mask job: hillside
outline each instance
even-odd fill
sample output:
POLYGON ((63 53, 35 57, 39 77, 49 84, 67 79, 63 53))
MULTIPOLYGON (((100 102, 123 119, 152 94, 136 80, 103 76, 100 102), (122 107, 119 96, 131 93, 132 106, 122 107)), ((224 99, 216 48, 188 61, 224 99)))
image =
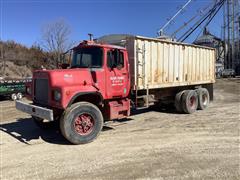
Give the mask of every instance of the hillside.
POLYGON ((7 42, 0 41, 0 76, 6 78, 23 78, 27 77, 32 76, 32 72, 34 69, 38 69, 42 66, 50 68, 50 69, 53 68, 53 61, 50 54, 45 52, 38 46, 33 46, 29 48, 21 44, 17 43, 13 41, 5 41, 7 42))

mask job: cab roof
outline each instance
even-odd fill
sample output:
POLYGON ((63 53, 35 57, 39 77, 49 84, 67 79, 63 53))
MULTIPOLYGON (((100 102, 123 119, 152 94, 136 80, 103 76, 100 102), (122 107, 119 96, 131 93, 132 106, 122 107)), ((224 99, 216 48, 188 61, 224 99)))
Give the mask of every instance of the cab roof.
POLYGON ((78 45, 73 48, 73 49, 77 49, 81 47, 88 46, 98 47, 103 48, 107 48, 111 49, 111 48, 115 49, 126 50, 126 48, 120 46, 108 44, 102 43, 97 43, 94 41, 85 41, 87 40, 83 41, 78 45))

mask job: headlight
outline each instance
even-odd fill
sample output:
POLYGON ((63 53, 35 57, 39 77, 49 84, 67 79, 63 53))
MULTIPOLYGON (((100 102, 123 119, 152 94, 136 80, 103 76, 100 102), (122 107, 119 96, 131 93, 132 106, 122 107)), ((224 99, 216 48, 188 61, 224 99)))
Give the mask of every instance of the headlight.
POLYGON ((30 95, 31 95, 31 87, 26 87, 26 93, 30 95))
POLYGON ((54 94, 54 100, 56 101, 60 101, 61 99, 61 94, 58 90, 54 90, 53 96, 54 94))

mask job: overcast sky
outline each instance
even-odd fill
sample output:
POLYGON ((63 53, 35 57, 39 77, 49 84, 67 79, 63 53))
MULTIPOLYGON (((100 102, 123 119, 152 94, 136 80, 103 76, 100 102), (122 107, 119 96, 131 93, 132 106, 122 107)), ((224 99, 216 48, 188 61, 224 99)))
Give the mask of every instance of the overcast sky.
MULTIPOLYGON (((168 18, 169 18, 177 12, 178 8, 185 4, 188 0, 68 0, 0 0, 1 18, 0 16, 1 24, 1 40, 14 40, 30 47, 35 42, 39 41, 41 37, 41 29, 45 24, 58 19, 63 19, 68 23, 72 30, 71 37, 72 41, 79 41, 88 38, 86 33, 93 33, 95 38, 103 35, 120 33, 133 34, 151 37, 156 37, 156 34, 160 27, 166 23, 168 18)), ((183 14, 179 15, 173 24, 166 29, 167 34, 173 32, 189 19, 195 15, 197 11, 210 5, 213 0, 193 0, 193 2, 188 6, 183 14)), ((209 26, 210 31, 217 36, 221 36, 222 16, 221 10, 218 15, 209 26)), ((188 42, 192 42, 199 34, 200 30, 188 39, 188 42)))

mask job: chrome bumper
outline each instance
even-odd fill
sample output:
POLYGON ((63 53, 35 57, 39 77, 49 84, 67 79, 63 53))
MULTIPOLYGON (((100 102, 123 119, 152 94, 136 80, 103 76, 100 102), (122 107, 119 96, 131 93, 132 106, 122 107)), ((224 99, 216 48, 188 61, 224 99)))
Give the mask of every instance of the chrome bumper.
POLYGON ((21 111, 32 115, 37 117, 51 121, 55 120, 53 118, 53 111, 50 109, 45 108, 29 104, 25 103, 21 101, 16 101, 16 109, 17 109, 21 111))

